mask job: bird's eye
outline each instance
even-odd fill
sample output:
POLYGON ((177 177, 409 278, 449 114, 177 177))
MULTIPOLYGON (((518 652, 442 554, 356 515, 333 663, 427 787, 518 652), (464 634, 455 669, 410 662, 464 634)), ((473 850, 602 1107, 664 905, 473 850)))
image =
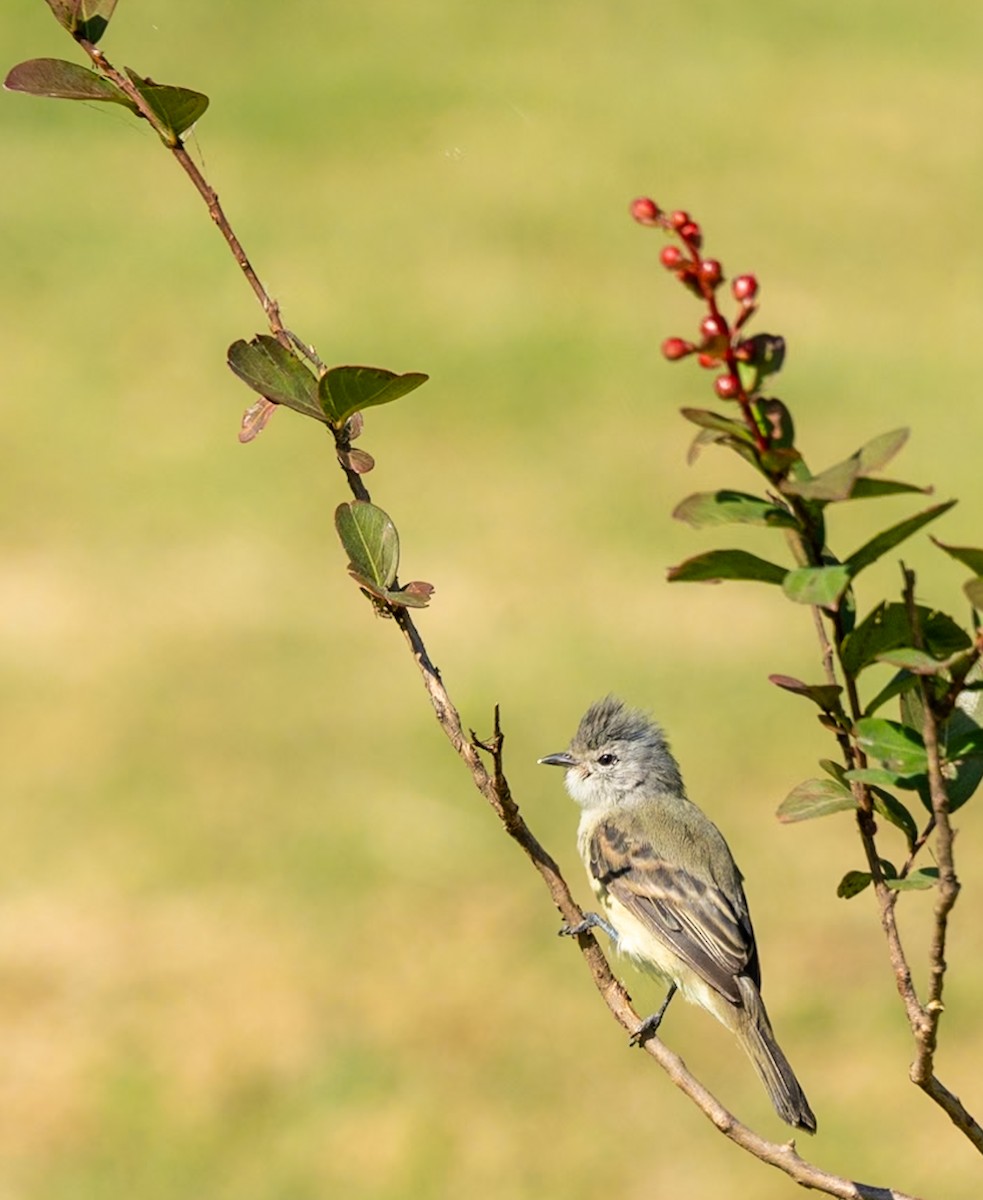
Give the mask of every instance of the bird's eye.
POLYGON ((617 756, 612 753, 607 752, 600 755, 597 760, 599 765, 607 767, 613 765, 618 761, 617 756))

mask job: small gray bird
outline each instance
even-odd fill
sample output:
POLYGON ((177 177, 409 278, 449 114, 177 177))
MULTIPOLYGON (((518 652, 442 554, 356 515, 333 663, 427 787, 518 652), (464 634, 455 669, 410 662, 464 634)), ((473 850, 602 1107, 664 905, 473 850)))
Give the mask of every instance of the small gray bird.
POLYGON ((720 831, 687 797, 680 773, 661 728, 642 712, 628 708, 614 696, 594 703, 582 719, 568 751, 546 756, 539 762, 566 768, 566 788, 582 809, 577 842, 606 919, 590 913, 582 924, 563 931, 574 934, 599 925, 638 966, 670 987, 662 1008, 641 1025, 633 1040, 640 1041, 655 1032, 677 988, 690 1001, 702 1006, 734 1033, 756 1069, 779 1116, 790 1125, 814 1133, 817 1121, 788 1061, 775 1039, 762 999, 758 953, 740 872, 720 831))

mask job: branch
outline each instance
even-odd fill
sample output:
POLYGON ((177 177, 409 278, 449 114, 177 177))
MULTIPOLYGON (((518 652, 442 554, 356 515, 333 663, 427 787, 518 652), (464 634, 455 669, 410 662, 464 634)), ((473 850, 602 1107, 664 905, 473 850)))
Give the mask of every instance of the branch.
MULTIPOLYGON (((943 993, 946 969, 945 953, 949 916, 958 898, 960 885, 955 869, 953 849, 954 833, 951 825, 948 793, 942 773, 939 728, 931 677, 921 676, 920 683, 923 711, 923 736, 928 762, 928 774, 933 823, 936 831, 935 854, 939 869, 939 882, 928 961, 929 973, 928 998, 922 1009, 922 1021, 913 1030, 916 1041, 916 1054, 909 1073, 911 1080, 939 1105, 979 1151, 983 1152, 983 1129, 962 1104, 934 1075, 934 1059, 937 1048, 939 1021, 944 1010, 943 993)), ((902 567, 904 580, 903 595, 913 642, 917 649, 924 650, 925 644, 915 596, 915 572, 902 567)))
MULTIPOLYGON (((879 917, 897 990, 903 1004, 910 1027, 915 1035, 924 1023, 925 1015, 917 995, 896 919, 895 908, 898 894, 886 886, 876 843, 876 822, 869 786, 863 783, 853 781, 851 788, 857 805, 856 818, 858 830, 877 902, 879 917)), ((812 609, 820 652, 828 683, 838 683, 837 666, 844 682, 850 720, 855 723, 862 715, 856 679, 843 665, 840 649, 845 635, 840 609, 830 612, 813 604, 812 609), (827 630, 827 621, 833 637, 827 630)), ((867 766, 866 757, 844 728, 834 732, 847 769, 861 769, 867 766)), ((823 545, 814 544, 803 534, 795 536, 790 533, 789 538, 796 550, 796 559, 816 568, 822 564, 823 545)), ((805 528, 809 528, 805 507, 793 497, 792 506, 805 528)))
MULTIPOLYGON (((471 776, 473 783, 498 816, 507 834, 518 843, 542 878, 565 925, 578 924, 584 917, 556 863, 530 830, 512 796, 503 767, 504 737, 496 707, 493 736, 485 741, 466 736, 458 712, 407 608, 383 602, 379 607, 399 626, 418 668, 438 722, 471 776), (493 769, 490 774, 482 759, 482 752, 491 755, 493 769)), ((871 1186, 829 1173, 799 1157, 793 1140, 783 1144, 766 1140, 736 1119, 687 1069, 683 1061, 655 1036, 649 1036, 643 1046, 676 1085, 726 1137, 758 1159, 781 1170, 800 1185, 845 1200, 918 1200, 897 1190, 871 1186)), ((265 313, 272 332, 285 347, 298 349, 319 369, 322 365, 315 352, 283 325, 278 304, 263 286, 222 208, 217 195, 188 154, 180 138, 164 128, 127 76, 114 68, 94 44, 76 38, 97 68, 120 88, 159 135, 193 183, 265 313)), ((595 986, 613 1016, 626 1031, 634 1035, 641 1023, 625 989, 614 975, 600 946, 589 930, 577 935, 578 944, 595 986)), ((347 430, 335 430, 335 444, 348 485, 357 499, 370 499, 362 479, 343 460, 348 447, 347 430)), ((764 444, 763 435, 752 422, 751 427, 760 449, 764 444)))
MULTIPOLYGON (((504 772, 503 757, 504 738, 496 706, 493 735, 485 740, 465 736, 461 719, 408 611, 400 608, 392 613, 414 657, 441 728, 471 774, 475 787, 488 800, 510 837, 518 843, 541 876, 565 924, 578 924, 584 917, 556 863, 529 829, 513 797, 504 772), (492 773, 487 770, 478 751, 491 755, 492 773)), ((831 1174, 801 1158, 793 1141, 778 1143, 765 1139, 738 1120, 689 1072, 683 1060, 655 1036, 645 1040, 644 1047, 673 1082, 726 1137, 759 1160, 781 1170, 802 1186, 847 1200, 916 1200, 901 1191, 868 1185, 831 1174)), ((577 935, 577 941, 595 986, 614 1018, 630 1035, 636 1032, 641 1022, 625 989, 614 975, 600 945, 589 930, 577 935)))
POLYGON ((165 128, 128 76, 113 66, 97 46, 82 38, 76 38, 77 42, 98 69, 120 89, 138 110, 139 115, 151 125, 189 178, 207 206, 209 213, 264 311, 271 332, 285 348, 296 348, 318 368, 323 366, 315 351, 283 325, 278 303, 268 292, 252 266, 222 207, 217 194, 188 153, 181 138, 175 136, 165 128))

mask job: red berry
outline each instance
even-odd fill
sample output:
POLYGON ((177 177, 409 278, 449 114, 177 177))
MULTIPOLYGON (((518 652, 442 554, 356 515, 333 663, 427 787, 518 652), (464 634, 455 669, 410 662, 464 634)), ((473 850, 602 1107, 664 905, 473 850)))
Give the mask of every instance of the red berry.
POLYGON ((716 393, 721 399, 732 399, 736 398, 740 390, 740 386, 738 378, 731 374, 725 374, 717 377, 714 385, 716 393))
POLYGON ((702 368, 707 369, 716 369, 719 364, 719 360, 717 356, 704 352, 699 354, 697 361, 702 368))
POLYGON ((700 326, 700 331, 706 341, 711 341, 728 335, 728 331, 726 322, 722 317, 718 317, 711 314, 704 318, 700 326))
POLYGON ((670 270, 678 270, 683 263, 683 254, 677 246, 673 245, 668 245, 662 249, 660 256, 660 260, 665 267, 670 270))
POLYGON ((720 283, 723 277, 723 273, 721 263, 717 260, 708 259, 700 262, 699 273, 702 280, 711 286, 715 286, 720 283))
POLYGON ((641 197, 634 200, 630 206, 631 216, 639 223, 645 225, 656 225, 661 214, 660 210, 652 199, 645 197, 641 197))
POLYGON ((682 358, 692 353, 695 348, 691 343, 677 337, 671 337, 663 341, 661 349, 664 356, 667 360, 674 361, 682 358))
POLYGON ((683 210, 677 210, 672 213, 669 219, 672 227, 678 230, 683 226, 690 223, 690 218, 688 213, 683 210))
POLYGON ((702 236, 700 228, 695 222, 686 222, 678 230, 680 237, 688 244, 696 248, 702 244, 702 236))
POLYGON ((754 299, 758 291, 758 281, 754 275, 747 274, 736 277, 732 283, 732 293, 737 300, 743 303, 748 303, 754 299))

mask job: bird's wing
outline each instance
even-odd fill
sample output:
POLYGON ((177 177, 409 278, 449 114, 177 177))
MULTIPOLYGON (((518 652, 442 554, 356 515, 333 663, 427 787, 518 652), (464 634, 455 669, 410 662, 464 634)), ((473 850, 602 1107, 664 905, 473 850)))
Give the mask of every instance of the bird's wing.
POLYGON ((602 821, 590 839, 590 869, 595 881, 684 961, 710 986, 735 1005, 743 1002, 735 977, 743 974, 755 976, 757 957, 753 932, 746 912, 738 912, 720 889, 660 857, 654 847, 602 821))

